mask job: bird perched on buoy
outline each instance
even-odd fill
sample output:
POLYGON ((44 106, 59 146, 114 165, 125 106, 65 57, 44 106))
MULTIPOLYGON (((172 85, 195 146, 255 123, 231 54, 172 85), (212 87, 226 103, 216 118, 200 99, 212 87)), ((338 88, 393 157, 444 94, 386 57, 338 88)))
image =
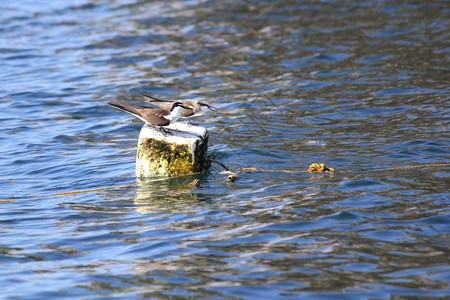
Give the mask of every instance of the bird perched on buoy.
POLYGON ((168 109, 176 102, 181 102, 188 109, 183 109, 181 113, 180 117, 184 118, 193 117, 197 116, 202 115, 202 108, 207 108, 213 111, 217 111, 217 109, 209 104, 205 101, 193 100, 165 100, 161 99, 148 95, 143 94, 143 96, 147 102, 154 104, 162 108, 168 109))
POLYGON ((175 122, 178 120, 183 110, 192 110, 191 108, 187 107, 181 102, 172 102, 169 108, 159 108, 131 105, 117 99, 113 99, 116 103, 109 102, 108 105, 118 110, 123 111, 132 115, 138 118, 143 121, 148 125, 155 126, 161 129, 161 131, 165 131, 162 127, 166 126, 175 122))

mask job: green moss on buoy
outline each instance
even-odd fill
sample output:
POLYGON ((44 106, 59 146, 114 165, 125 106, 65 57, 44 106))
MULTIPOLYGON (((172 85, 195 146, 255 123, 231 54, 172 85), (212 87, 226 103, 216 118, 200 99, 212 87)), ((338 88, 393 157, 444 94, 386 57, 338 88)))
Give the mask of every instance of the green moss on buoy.
POLYGON ((205 128, 196 126, 190 126, 183 123, 174 123, 169 128, 177 127, 171 134, 164 134, 157 129, 146 126, 142 128, 139 138, 136 161, 136 176, 141 177, 168 176, 177 176, 191 174, 199 172, 207 168, 207 149, 208 133, 205 128))

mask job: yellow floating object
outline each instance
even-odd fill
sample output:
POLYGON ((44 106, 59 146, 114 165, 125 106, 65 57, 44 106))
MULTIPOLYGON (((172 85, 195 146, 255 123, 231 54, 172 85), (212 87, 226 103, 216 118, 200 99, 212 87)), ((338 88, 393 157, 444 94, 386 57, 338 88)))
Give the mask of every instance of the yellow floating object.
POLYGON ((200 181, 199 179, 195 179, 187 186, 191 187, 196 188, 200 186, 200 181))
POLYGON ((310 165, 308 171, 310 173, 320 173, 327 172, 334 173, 334 168, 330 167, 331 168, 327 168, 325 164, 321 163, 320 164, 316 163, 314 163, 310 165))
POLYGON ((234 182, 238 177, 238 175, 234 173, 232 174, 231 174, 227 177, 227 181, 230 182, 234 182))

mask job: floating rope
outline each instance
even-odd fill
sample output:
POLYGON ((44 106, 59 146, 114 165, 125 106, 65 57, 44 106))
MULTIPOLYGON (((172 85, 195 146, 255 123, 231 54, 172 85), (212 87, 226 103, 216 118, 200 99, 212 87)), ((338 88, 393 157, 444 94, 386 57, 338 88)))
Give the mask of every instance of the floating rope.
MULTIPOLYGON (((208 159, 224 168, 225 170, 222 174, 228 174, 227 181, 232 182, 239 178, 238 173, 249 172, 263 172, 267 173, 271 172, 296 174, 297 173, 334 173, 336 168, 328 167, 322 163, 313 163, 309 166, 308 170, 268 170, 253 168, 241 168, 234 171, 230 168, 215 159, 214 155, 210 155, 208 159)), ((415 169, 435 167, 446 167, 450 166, 450 163, 443 163, 439 164, 427 164, 407 166, 401 166, 389 168, 370 170, 364 170, 370 172, 378 172, 387 171, 402 170, 415 169)))
MULTIPOLYGON (((239 178, 238 173, 257 172, 300 173, 334 173, 335 169, 332 167, 326 167, 326 165, 322 163, 314 163, 309 166, 308 170, 265 170, 252 167, 246 168, 241 168, 233 171, 232 169, 215 159, 214 155, 210 155, 208 159, 222 167, 225 171, 221 174, 228 174, 226 181, 233 182, 239 178)), ((55 195, 59 196, 79 194, 112 189, 118 189, 133 186, 138 184, 138 181, 130 184, 101 187, 89 189, 53 193, 50 195, 55 195)), ((387 171, 404 170, 425 168, 438 167, 449 167, 450 163, 442 163, 438 164, 427 164, 407 166, 401 166, 381 169, 367 170, 366 171, 376 172, 387 171)), ((200 186, 200 179, 194 179, 188 186, 192 188, 196 188, 200 186)), ((0 203, 4 203, 14 201, 19 199, 0 199, 0 203)), ((165 180, 168 178, 156 178, 145 182, 153 182, 165 180)), ((39 196, 37 195, 31 198, 36 198, 39 196)))
POLYGON ((111 189, 117 189, 132 186, 137 184, 137 182, 134 183, 122 185, 119 185, 103 187, 94 188, 90 189, 78 190, 73 191, 61 192, 53 193, 53 195, 70 195, 74 194, 87 193, 91 192, 104 190, 111 189))
POLYGON ((403 166, 388 168, 381 169, 375 170, 371 170, 374 171, 389 171, 400 170, 417 169, 422 168, 439 167, 443 167, 450 166, 450 163, 443 163, 439 164, 429 164, 417 165, 407 166, 403 166))
POLYGON ((315 163, 310 165, 307 171, 301 170, 261 170, 253 167, 249 168, 241 168, 234 171, 230 168, 224 164, 216 160, 214 155, 210 155, 208 158, 210 161, 215 163, 225 169, 225 172, 221 173, 229 174, 226 181, 233 182, 238 178, 238 173, 247 172, 271 172, 294 173, 323 173, 327 172, 330 173, 334 173, 335 169, 331 167, 326 167, 326 165, 322 163, 321 164, 315 163))

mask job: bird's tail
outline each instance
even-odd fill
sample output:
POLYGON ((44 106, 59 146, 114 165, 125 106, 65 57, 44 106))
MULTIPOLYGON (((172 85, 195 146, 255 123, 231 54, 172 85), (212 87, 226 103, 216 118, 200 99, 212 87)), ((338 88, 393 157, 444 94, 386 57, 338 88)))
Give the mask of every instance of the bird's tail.
POLYGON ((117 99, 114 99, 115 102, 118 102, 116 103, 111 103, 113 102, 106 103, 110 106, 118 110, 126 112, 131 114, 139 118, 142 118, 141 114, 140 114, 138 109, 132 105, 130 105, 124 102, 117 99))

